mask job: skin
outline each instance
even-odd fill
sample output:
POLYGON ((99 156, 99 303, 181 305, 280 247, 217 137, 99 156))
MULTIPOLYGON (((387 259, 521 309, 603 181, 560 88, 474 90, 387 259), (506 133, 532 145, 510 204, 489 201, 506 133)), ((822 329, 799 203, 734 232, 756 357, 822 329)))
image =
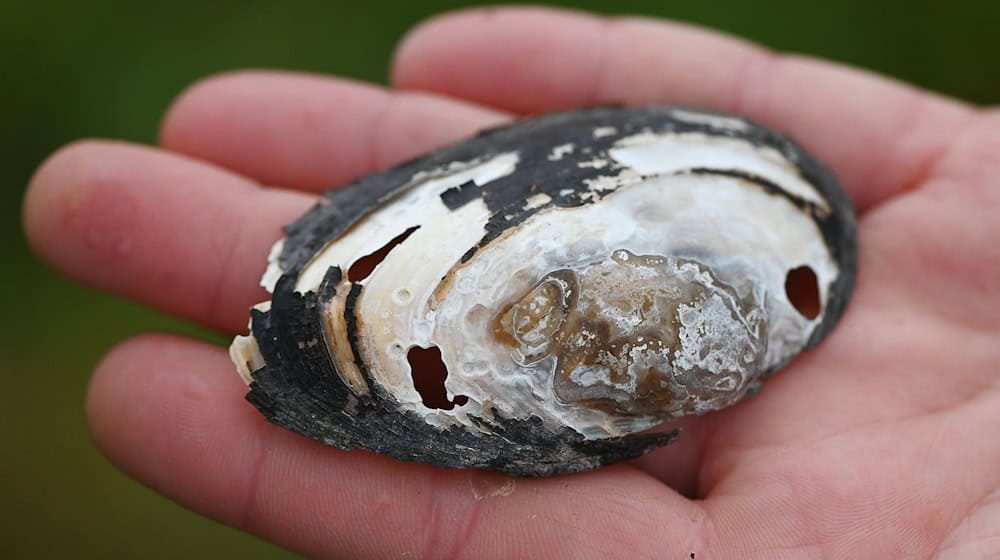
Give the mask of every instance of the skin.
POLYGON ((681 441, 631 464, 555 479, 531 480, 405 464, 369 453, 334 450, 266 424, 249 403, 224 349, 173 336, 149 335, 123 342, 98 365, 87 396, 87 416, 97 444, 123 471, 197 512, 310 556, 340 558, 796 558, 993 558, 1000 554, 1000 185, 1000 111, 969 106, 867 73, 816 60, 778 55, 719 33, 663 21, 603 18, 553 10, 507 8, 453 13, 421 25, 398 47, 390 90, 333 78, 269 72, 243 72, 209 78, 184 92, 165 116, 159 149, 91 139, 67 146, 50 157, 32 178, 23 213, 32 247, 55 268, 78 280, 228 333, 245 332, 248 306, 267 297, 256 284, 279 228, 309 207, 319 191, 522 114, 601 103, 685 104, 738 113, 792 135, 836 170, 859 210, 860 272, 856 296, 841 324, 824 343, 769 380, 761 393, 726 411, 688 421, 681 441))

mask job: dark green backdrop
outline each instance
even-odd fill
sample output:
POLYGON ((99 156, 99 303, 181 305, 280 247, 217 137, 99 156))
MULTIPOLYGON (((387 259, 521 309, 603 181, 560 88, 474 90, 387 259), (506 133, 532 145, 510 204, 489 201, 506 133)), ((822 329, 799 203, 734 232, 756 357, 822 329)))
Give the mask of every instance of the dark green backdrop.
MULTIPOLYGON (((144 4, 129 2, 0 3, 0 139, 2 286, 0 338, 0 557, 189 558, 277 558, 291 555, 186 512, 121 475, 95 451, 83 423, 82 400, 90 369, 108 347, 131 333, 161 329, 211 336, 133 305, 72 284, 48 270, 28 253, 21 228, 20 203, 32 169, 49 153, 66 142, 83 137, 112 137, 152 144, 163 109, 186 84, 214 72, 248 66, 308 70, 383 82, 394 43, 409 26, 432 14, 462 5, 455 2, 365 2, 354 8, 327 2, 280 7, 266 2, 182 2, 144 4)), ((844 0, 820 3, 790 0, 772 2, 659 0, 618 2, 613 11, 671 17, 747 36, 774 48, 813 54, 865 67, 978 103, 1000 103, 1000 2, 844 0)), ((577 2, 568 5, 612 12, 596 2, 577 2)))

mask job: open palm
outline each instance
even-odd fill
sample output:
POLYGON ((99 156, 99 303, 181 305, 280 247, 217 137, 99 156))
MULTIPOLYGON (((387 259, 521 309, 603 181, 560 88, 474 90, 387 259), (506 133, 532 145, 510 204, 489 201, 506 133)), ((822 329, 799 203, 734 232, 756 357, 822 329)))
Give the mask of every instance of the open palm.
POLYGON ((181 96, 164 121, 161 150, 96 140, 78 143, 57 152, 36 172, 25 205, 26 227, 34 249, 66 274, 230 334, 245 331, 248 306, 267 297, 257 286, 267 252, 283 226, 313 204, 317 192, 525 113, 612 102, 681 104, 738 113, 793 136, 836 170, 859 210, 860 271, 855 299, 831 337, 768 381, 761 393, 724 412, 690 420, 680 441, 629 465, 552 479, 512 479, 483 471, 452 471, 399 462, 366 452, 333 450, 267 424, 243 398, 245 390, 223 349, 178 337, 146 336, 123 343, 99 365, 88 395, 88 416, 96 440, 121 469, 195 510, 311 556, 354 558, 997 558, 1000 551, 1000 112, 976 109, 863 73, 808 59, 777 56, 733 38, 670 23, 530 9, 503 9, 455 14, 428 23, 409 36, 398 52, 392 91, 330 78, 255 72, 206 79, 181 96))

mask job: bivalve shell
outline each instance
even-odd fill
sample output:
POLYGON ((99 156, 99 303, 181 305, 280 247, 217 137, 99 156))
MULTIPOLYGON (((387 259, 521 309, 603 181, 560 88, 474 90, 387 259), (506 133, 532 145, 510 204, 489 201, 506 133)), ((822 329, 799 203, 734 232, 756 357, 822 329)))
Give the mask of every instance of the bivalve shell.
POLYGON ((832 174, 790 139, 737 117, 680 108, 593 108, 541 116, 490 131, 328 193, 318 205, 286 229, 286 237, 274 246, 263 281, 273 298, 252 309, 250 334, 235 339, 230 355, 250 389, 247 399, 275 424, 341 449, 359 448, 445 467, 479 467, 535 476, 579 471, 634 457, 674 440, 677 431, 648 430, 673 418, 725 409, 760 387, 760 380, 824 338, 842 314, 852 291, 856 270, 856 235, 852 207, 832 174), (806 301, 797 301, 796 288, 804 280, 806 301))

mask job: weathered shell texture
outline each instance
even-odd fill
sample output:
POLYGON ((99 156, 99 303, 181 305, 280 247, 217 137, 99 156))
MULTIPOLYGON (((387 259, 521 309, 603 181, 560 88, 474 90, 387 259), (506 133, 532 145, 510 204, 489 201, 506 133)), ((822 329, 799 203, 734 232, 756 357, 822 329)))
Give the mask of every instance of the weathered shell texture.
POLYGON ((841 316, 852 291, 857 266, 853 209, 832 174, 788 138, 736 117, 681 108, 591 108, 542 116, 499 128, 327 193, 323 201, 286 229, 286 238, 275 245, 262 283, 274 296, 251 311, 251 335, 236 338, 230 352, 250 390, 246 398, 273 423, 341 449, 360 448, 445 467, 482 467, 530 477, 580 471, 638 456, 675 439, 677 432, 649 429, 668 420, 728 407, 759 387, 759 380, 823 338, 841 316), (429 405, 420 394, 410 359, 415 349, 436 349, 447 371, 444 404, 429 405), (790 270, 811 269, 820 307, 814 318, 796 309, 785 287, 790 270))

